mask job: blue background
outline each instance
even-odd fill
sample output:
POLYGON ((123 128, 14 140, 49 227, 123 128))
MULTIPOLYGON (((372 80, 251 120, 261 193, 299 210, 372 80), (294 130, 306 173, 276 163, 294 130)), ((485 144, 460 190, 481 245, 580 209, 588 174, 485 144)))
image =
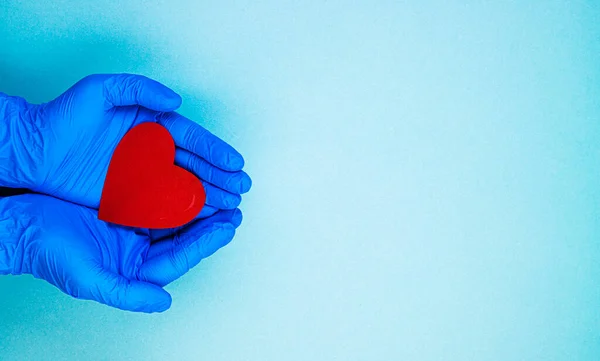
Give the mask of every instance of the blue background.
POLYGON ((161 315, 132 314, 69 298, 47 284, 27 276, 0 278, 0 360, 421 360, 598 360, 600 356, 600 3, 596 1, 96 1, 5 1, 0 2, 0 90, 36 102, 49 101, 88 73, 133 72, 156 78, 181 93, 185 103, 180 111, 233 144, 244 155, 255 186, 242 202, 245 219, 234 242, 166 289, 175 297, 172 309, 161 315))

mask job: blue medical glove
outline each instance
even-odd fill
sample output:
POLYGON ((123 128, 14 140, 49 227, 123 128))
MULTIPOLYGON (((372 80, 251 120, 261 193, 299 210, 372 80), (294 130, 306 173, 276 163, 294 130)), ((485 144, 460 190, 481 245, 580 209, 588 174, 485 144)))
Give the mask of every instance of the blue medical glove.
POLYGON ((243 170, 244 159, 235 149, 194 122, 174 112, 181 104, 181 97, 160 83, 139 75, 117 74, 113 75, 92 75, 83 79, 56 99, 48 103, 37 105, 27 103, 24 99, 0 94, 0 186, 27 188, 62 199, 97 209, 99 205, 101 193, 111 156, 118 143, 128 130, 143 122, 157 122, 169 130, 177 145, 175 163, 197 175, 203 182, 207 197, 201 216, 208 216, 220 209, 234 209, 240 204, 241 195, 250 189, 251 180, 243 170))
POLYGON ((203 259, 209 256, 231 241, 242 218, 240 209, 219 211, 209 218, 195 221, 173 233, 168 230, 151 231, 114 225, 98 220, 97 211, 37 193, 0 198, 0 274, 31 274, 54 285, 67 294, 80 299, 93 300, 124 310, 146 312, 163 312, 171 306, 171 296, 162 287, 179 278, 203 259))

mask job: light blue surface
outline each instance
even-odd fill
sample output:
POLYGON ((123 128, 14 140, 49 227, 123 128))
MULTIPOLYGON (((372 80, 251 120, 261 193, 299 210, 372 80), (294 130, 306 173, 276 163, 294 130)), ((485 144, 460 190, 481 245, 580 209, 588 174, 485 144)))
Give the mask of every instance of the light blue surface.
POLYGON ((8 1, 0 3, 0 90, 36 102, 51 100, 84 75, 103 72, 137 72, 157 79, 183 94, 183 112, 233 144, 245 157, 254 188, 243 200, 244 222, 232 243, 168 289, 174 299, 172 310, 160 315, 138 315, 68 298, 51 286, 27 277, 0 277, 0 360, 122 359, 130 360, 598 360, 600 349, 600 6, 596 1, 460 2, 397 1, 343 2, 196 2, 186 1, 134 2, 85 1, 8 1))

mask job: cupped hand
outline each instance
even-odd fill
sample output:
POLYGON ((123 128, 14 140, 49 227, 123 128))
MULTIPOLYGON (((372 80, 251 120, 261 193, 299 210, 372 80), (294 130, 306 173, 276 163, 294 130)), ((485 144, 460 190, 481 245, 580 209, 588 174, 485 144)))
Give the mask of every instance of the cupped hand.
POLYGON ((200 262, 231 241, 242 219, 239 209, 219 211, 207 218, 195 221, 181 228, 170 230, 157 230, 137 229, 110 224, 97 219, 97 211, 47 196, 36 194, 24 194, 0 199, 0 219, 13 236, 12 244, 5 243, 4 247, 13 253, 11 274, 27 273, 51 283, 67 294, 80 299, 93 300, 124 310, 144 312, 163 312, 171 306, 171 296, 162 287, 179 278, 200 262))
POLYGON ((127 74, 92 75, 83 79, 56 99, 48 103, 32 106, 28 113, 39 134, 36 138, 39 144, 31 145, 30 149, 37 149, 33 161, 37 162, 34 178, 36 183, 29 188, 35 191, 97 209, 99 205, 102 189, 112 153, 125 133, 133 127, 143 122, 157 122, 165 127, 173 136, 176 146, 175 164, 184 168, 198 176, 203 182, 207 195, 205 207, 200 214, 200 218, 212 215, 219 209, 235 209, 241 201, 240 195, 248 191, 251 185, 250 177, 243 171, 244 159, 234 148, 196 123, 174 112, 181 104, 181 97, 162 84, 143 76, 127 74))

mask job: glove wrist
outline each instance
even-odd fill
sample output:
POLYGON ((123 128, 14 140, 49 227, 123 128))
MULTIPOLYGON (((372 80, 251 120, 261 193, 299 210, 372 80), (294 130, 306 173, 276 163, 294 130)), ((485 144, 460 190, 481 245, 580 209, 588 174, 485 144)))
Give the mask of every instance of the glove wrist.
POLYGON ((0 197, 0 275, 7 274, 19 275, 26 273, 30 273, 29 260, 32 249, 28 246, 29 240, 35 232, 31 226, 33 222, 31 217, 24 211, 22 203, 12 201, 18 197, 0 197))
POLYGON ((30 104, 22 98, 9 96, 0 92, 0 186, 14 188, 34 188, 37 183, 36 178, 42 152, 41 148, 42 144, 36 106, 30 104))

